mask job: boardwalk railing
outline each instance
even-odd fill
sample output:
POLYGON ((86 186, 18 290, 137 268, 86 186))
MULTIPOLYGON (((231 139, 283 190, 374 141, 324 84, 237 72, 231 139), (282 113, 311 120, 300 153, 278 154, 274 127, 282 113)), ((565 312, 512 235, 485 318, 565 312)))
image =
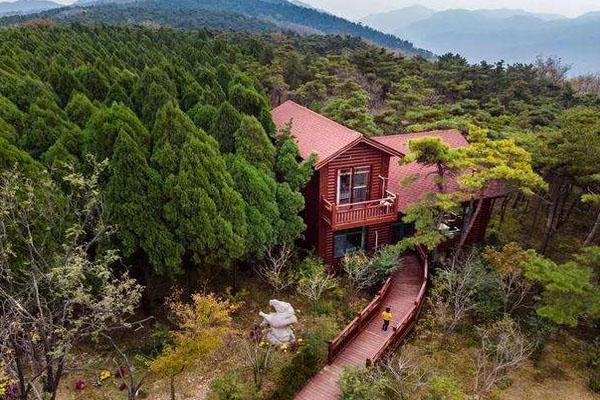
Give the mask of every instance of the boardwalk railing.
POLYGON ((377 353, 372 358, 366 360, 367 365, 381 362, 390 354, 394 351, 410 331, 415 325, 423 305, 428 282, 428 257, 425 249, 419 246, 417 249, 417 255, 421 262, 423 269, 423 279, 422 284, 414 303, 410 310, 402 319, 399 323, 392 327, 394 332, 392 334, 387 340, 377 353))
POLYGON ((370 320, 378 310, 387 294, 391 285, 391 281, 392 277, 389 277, 372 301, 359 313, 357 317, 352 320, 333 340, 329 341, 328 350, 328 363, 331 363, 336 355, 342 350, 345 345, 355 337, 370 320))

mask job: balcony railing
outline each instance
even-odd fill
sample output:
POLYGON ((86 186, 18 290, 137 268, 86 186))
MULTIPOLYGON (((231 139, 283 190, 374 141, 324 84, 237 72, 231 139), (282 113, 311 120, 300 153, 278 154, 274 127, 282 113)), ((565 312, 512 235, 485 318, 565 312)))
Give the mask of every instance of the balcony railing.
POLYGON ((334 204, 323 197, 321 202, 322 212, 322 217, 329 223, 333 230, 349 229, 355 227, 379 223, 392 222, 396 220, 397 216, 397 202, 396 195, 390 192, 386 191, 386 197, 380 199, 348 204, 334 204))

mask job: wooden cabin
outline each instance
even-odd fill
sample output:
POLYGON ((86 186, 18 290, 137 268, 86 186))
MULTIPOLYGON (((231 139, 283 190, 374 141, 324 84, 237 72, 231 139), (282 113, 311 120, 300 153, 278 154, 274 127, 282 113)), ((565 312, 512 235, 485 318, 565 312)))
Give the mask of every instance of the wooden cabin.
MULTIPOLYGON (((414 228, 402 222, 402 214, 410 205, 419 201, 424 193, 436 191, 431 169, 415 162, 400 166, 399 161, 408 151, 408 141, 427 136, 439 137, 452 148, 465 146, 469 143, 459 130, 447 130, 374 137, 368 137, 308 109, 292 101, 287 101, 271 111, 273 119, 278 129, 290 123, 292 134, 297 141, 301 157, 307 159, 312 154, 316 155, 315 171, 304 191, 306 204, 304 218, 307 225, 306 245, 316 249, 317 254, 329 265, 336 266, 346 253, 358 250, 372 251, 382 246, 395 243, 414 232, 414 228), (409 186, 402 185, 402 180, 408 177, 417 178, 409 186)), ((494 199, 503 194, 491 190, 468 238, 470 244, 482 241, 490 218, 494 199)), ((463 213, 445 221, 451 234, 458 238, 469 212, 469 206, 465 204, 463 213)), ((450 190, 457 185, 453 182, 449 184, 450 190)))

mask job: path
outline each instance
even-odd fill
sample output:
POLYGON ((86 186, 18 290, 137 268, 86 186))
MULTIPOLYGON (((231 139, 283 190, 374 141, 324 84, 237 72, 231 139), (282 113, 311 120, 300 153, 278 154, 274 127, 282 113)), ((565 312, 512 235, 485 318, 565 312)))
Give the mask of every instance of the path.
POLYGON ((382 306, 361 332, 345 346, 343 350, 335 357, 332 363, 324 367, 319 374, 312 378, 296 396, 295 400, 334 400, 340 398, 339 380, 344 367, 350 365, 365 366, 367 358, 372 358, 380 350, 393 331, 392 327, 399 323, 406 314, 410 312, 419 293, 423 278, 422 266, 416 256, 410 255, 403 258, 404 267, 393 276, 390 289, 383 301, 382 306), (384 306, 391 306, 394 319, 387 333, 381 330, 382 321, 380 316, 384 306))

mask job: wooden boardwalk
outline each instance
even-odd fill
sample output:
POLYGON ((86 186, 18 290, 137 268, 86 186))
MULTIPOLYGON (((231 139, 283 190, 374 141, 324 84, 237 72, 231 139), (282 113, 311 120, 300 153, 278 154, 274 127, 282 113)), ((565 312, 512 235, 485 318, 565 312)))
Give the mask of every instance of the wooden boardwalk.
POLYGON ((423 266, 414 254, 403 257, 403 267, 392 277, 390 289, 383 300, 382 305, 367 324, 343 349, 337 356, 314 377, 310 380, 296 396, 295 400, 335 400, 340 398, 339 380, 345 366, 365 366, 367 359, 373 359, 386 342, 393 330, 413 308, 423 282, 423 266), (381 330, 382 323, 381 314, 385 306, 391 306, 394 318, 387 333, 381 330))

